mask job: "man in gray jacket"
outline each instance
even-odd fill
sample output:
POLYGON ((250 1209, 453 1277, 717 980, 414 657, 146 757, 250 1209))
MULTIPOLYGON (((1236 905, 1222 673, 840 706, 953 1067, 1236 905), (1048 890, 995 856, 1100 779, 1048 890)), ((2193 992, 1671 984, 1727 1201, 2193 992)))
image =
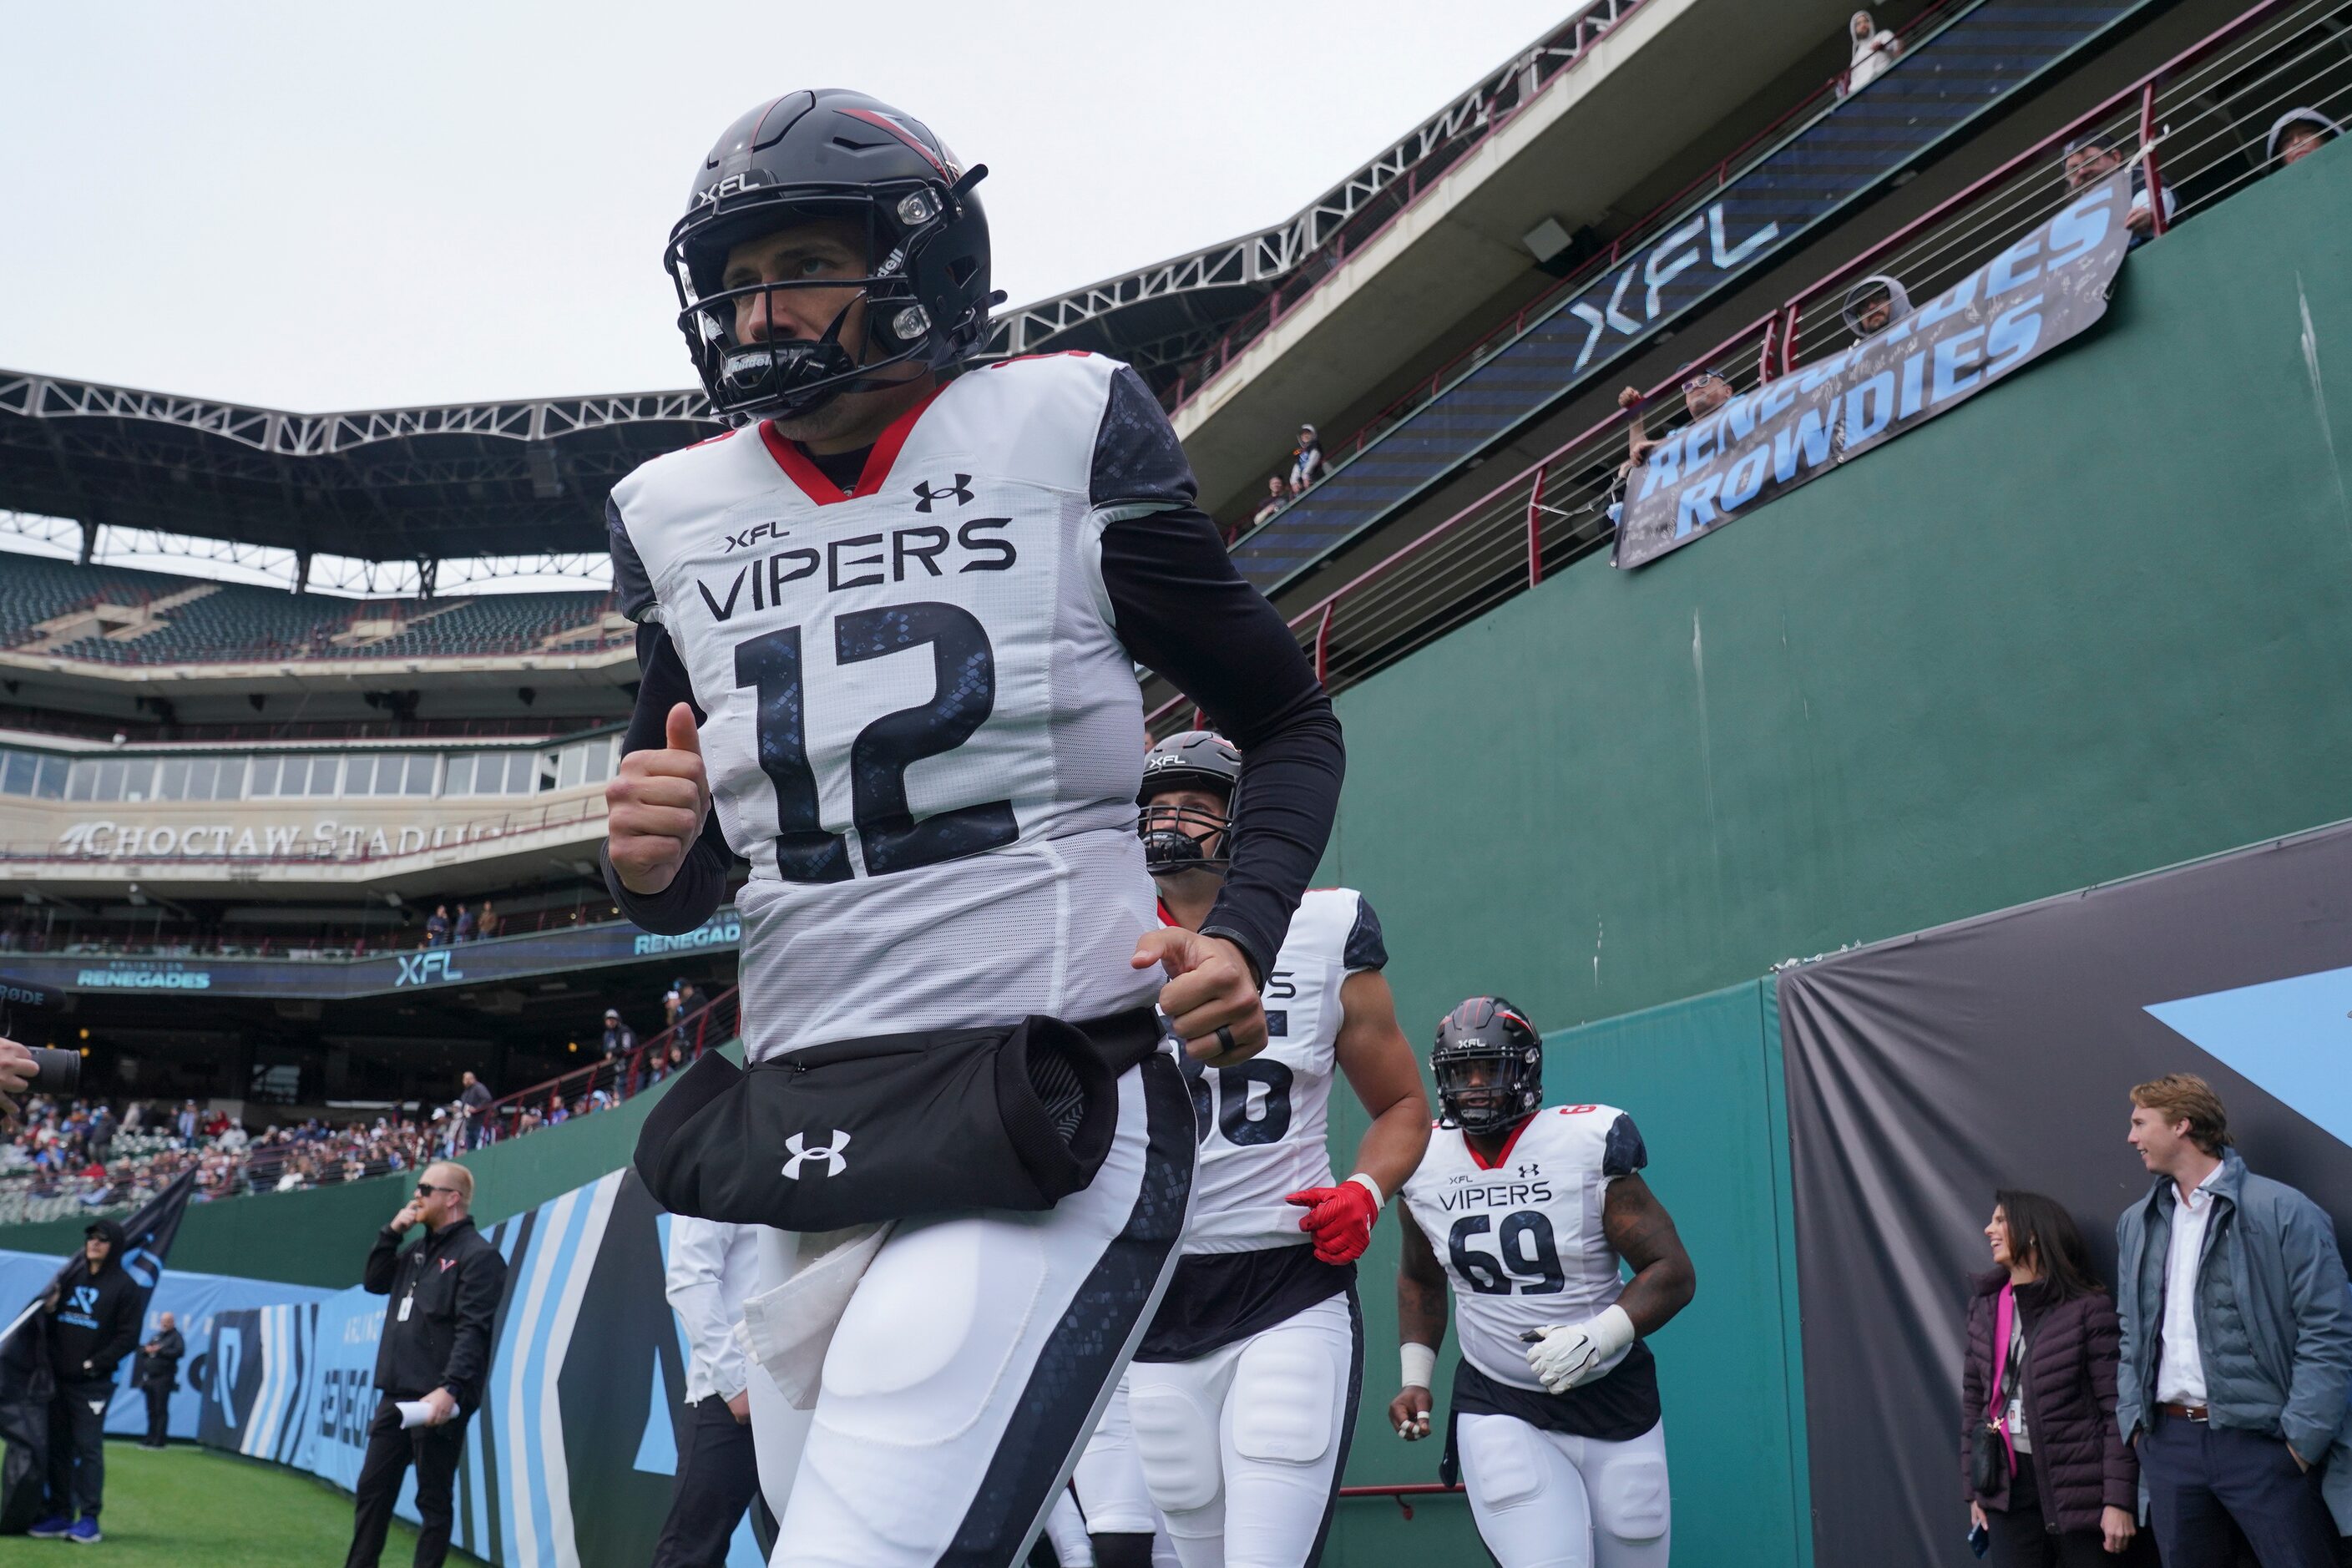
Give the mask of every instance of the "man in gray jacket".
POLYGON ((2309 1198, 2284 1184, 2252 1174, 2228 1142, 2223 1106, 2203 1079, 2179 1073, 2134 1088, 2129 1139, 2158 1182, 2118 1219, 2118 1306, 2122 1321, 2116 1420, 2138 1453, 2156 1537, 2168 1568, 2227 1568, 2233 1521, 2265 1568, 2332 1568, 2334 1532, 2315 1468, 2326 1460, 2346 1419, 2347 1380, 2352 1380, 2352 1313, 2332 1222, 2309 1198))

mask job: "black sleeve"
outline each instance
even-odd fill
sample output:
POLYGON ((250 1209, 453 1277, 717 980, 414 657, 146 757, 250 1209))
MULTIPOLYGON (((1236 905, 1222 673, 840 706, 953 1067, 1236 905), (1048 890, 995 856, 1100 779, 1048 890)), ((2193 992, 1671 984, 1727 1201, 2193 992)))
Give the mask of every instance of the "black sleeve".
MULTIPOLYGON (((683 934, 702 926, 721 904, 735 858, 721 832, 715 809, 707 815, 700 836, 689 848, 670 885, 659 894, 645 895, 628 889, 614 872, 606 851, 600 847, 599 857, 607 890, 624 915, 643 930, 660 934, 683 934)), ((622 754, 664 745, 667 716, 676 702, 688 702, 698 724, 707 717, 694 698, 682 661, 664 627, 642 621, 636 629, 640 681, 622 754)))
POLYGON ((633 622, 641 624, 660 622, 660 607, 636 548, 629 535, 616 502, 607 497, 606 521, 615 606, 633 622))
POLYGON ((1636 1173, 1647 1165, 1646 1147, 1630 1115, 1620 1113, 1606 1136, 1601 1171, 1605 1176, 1621 1177, 1636 1173))
POLYGON ((1346 941, 1343 952, 1343 967, 1349 972, 1383 969, 1388 960, 1381 922, 1368 900, 1359 892, 1359 913, 1346 941))
POLYGON ((1278 611, 1235 570, 1213 521, 1192 504, 1193 485, 1188 464, 1164 416, 1133 371, 1122 368, 1114 379, 1095 455, 1090 500, 1097 508, 1126 504, 1156 508, 1111 521, 1102 538, 1102 574, 1119 640, 1131 656, 1177 686, 1243 753, 1244 765, 1234 795, 1232 870, 1202 930, 1239 944, 1262 984, 1329 837, 1345 770, 1340 730, 1327 695, 1278 611))
POLYGON ((142 1315, 142 1292, 135 1289, 123 1289, 115 1299, 111 1314, 112 1320, 109 1335, 89 1359, 93 1366, 106 1369, 110 1373, 123 1358, 138 1348, 142 1315))
POLYGON ((506 1265, 502 1255, 486 1242, 460 1264, 456 1306, 457 1321, 450 1352, 441 1377, 441 1385, 448 1390, 462 1409, 472 1410, 479 1405, 483 1382, 488 1366, 494 1321, 505 1289, 506 1265))
POLYGON ((396 1281, 400 1236, 387 1227, 380 1231, 364 1266, 362 1286, 367 1293, 390 1296, 396 1281))

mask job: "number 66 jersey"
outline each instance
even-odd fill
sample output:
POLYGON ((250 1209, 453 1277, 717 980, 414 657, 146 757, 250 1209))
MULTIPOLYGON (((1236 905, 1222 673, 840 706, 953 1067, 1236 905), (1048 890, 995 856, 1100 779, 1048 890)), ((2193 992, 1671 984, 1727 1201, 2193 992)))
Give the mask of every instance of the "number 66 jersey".
MULTIPOLYGON (((617 597, 696 708, 718 831, 752 871, 740 896, 745 1033, 754 1059, 814 1043, 1016 1019, 1026 1014, 1093 1018, 1149 1002, 1165 977, 1129 967, 1136 940, 1157 923, 1133 820, 1145 739, 1135 665, 1145 660, 1204 704, 1272 735, 1323 698, 1278 616, 1234 572, 1192 498, 1191 471, 1158 405, 1131 370, 1098 355, 1051 355, 969 371, 902 416, 876 441, 853 485, 763 423, 651 461, 615 487, 608 512, 617 597), (1292 710, 1270 713, 1253 677, 1292 710)), ((1225 934, 1268 968, 1313 855, 1229 898, 1225 934)), ((643 691, 631 749, 649 718, 643 691)))
MULTIPOLYGON (((1629 1114, 1607 1105, 1580 1105, 1540 1109, 1519 1126, 1491 1166, 1472 1151, 1459 1127, 1434 1130, 1423 1162, 1401 1193, 1454 1289, 1462 1355, 1495 1382, 1540 1391, 1519 1335, 1526 1331, 1587 1321, 1615 1302, 1622 1289, 1618 1256, 1602 1231, 1603 1205, 1609 1182, 1638 1172, 1647 1162, 1642 1140, 1629 1114)), ((1630 1345, 1607 1364, 1612 1371, 1633 1350, 1630 1345)))

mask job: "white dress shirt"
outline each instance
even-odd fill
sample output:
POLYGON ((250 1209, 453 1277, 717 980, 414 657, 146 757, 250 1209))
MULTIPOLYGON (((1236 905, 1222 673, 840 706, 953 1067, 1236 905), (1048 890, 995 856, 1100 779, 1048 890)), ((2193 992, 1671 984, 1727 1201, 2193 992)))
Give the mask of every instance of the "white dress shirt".
POLYGON ((2201 1362, 2195 1313, 2198 1268, 2215 1200, 2210 1188, 2223 1168, 2218 1164, 2186 1199, 2176 1203, 2170 1225, 2156 1394, 2157 1402, 2198 1405, 2208 1404, 2208 1392, 2201 1362))
POLYGON ((727 1400, 744 1391, 749 1382, 748 1363, 733 1331, 743 1317, 743 1302, 755 1285, 757 1265, 756 1227, 678 1216, 672 1218, 665 1294, 684 1326, 689 1353, 686 1399, 691 1405, 714 1395, 727 1400))

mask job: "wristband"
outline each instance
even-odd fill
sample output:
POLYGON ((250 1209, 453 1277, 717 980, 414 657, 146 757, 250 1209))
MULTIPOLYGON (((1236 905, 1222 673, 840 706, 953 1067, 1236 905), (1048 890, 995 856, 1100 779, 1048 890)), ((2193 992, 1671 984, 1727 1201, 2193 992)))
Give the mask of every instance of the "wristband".
POLYGON ((1411 1342, 1400 1343, 1401 1382, 1404 1387, 1432 1388, 1437 1352, 1431 1346, 1411 1342))
POLYGON ((1366 1173, 1359 1172, 1350 1175, 1347 1181, 1360 1184, 1370 1194, 1373 1204, 1373 1212, 1376 1218, 1384 1205, 1384 1195, 1377 1180, 1366 1173))

